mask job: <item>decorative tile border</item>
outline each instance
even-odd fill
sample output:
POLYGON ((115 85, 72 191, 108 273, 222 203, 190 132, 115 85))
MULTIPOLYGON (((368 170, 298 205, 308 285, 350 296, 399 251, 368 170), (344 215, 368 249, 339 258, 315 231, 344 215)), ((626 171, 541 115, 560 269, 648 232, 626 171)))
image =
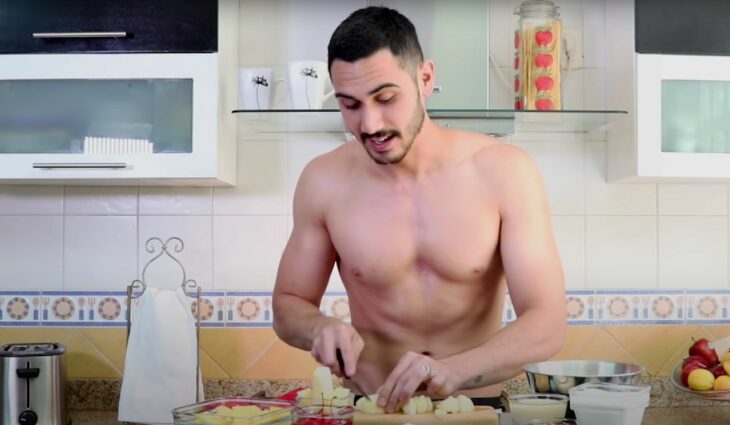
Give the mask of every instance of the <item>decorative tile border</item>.
MULTIPOLYGON (((566 296, 567 323, 571 326, 615 326, 638 325, 705 324, 730 324, 730 289, 709 290, 691 289, 665 289, 661 290, 568 290, 566 296)), ((46 326, 53 327, 125 327, 127 323, 127 297, 125 291, 0 291, 0 327, 46 326)), ((271 291, 202 291, 201 296, 201 326, 205 328, 223 327, 238 328, 262 328, 271 327, 273 318, 271 291)), ((323 296, 320 309, 323 313, 349 322, 351 317, 347 294, 343 291, 330 291, 323 296)), ((516 315, 509 294, 506 293, 502 317, 504 325, 516 320, 516 315)), ((191 312, 195 315, 197 311, 197 302, 191 294, 191 312)), ((132 299, 132 321, 139 300, 132 299)))

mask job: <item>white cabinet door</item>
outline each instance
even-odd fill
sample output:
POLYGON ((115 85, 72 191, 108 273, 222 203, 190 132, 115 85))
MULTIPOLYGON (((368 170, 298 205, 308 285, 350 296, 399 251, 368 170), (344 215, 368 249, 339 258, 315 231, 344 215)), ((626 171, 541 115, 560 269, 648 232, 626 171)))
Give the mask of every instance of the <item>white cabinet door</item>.
POLYGON ((638 54, 636 58, 636 131, 638 166, 639 175, 669 177, 730 178, 730 57, 638 54))
POLYGON ((26 183, 40 182, 138 184, 233 184, 235 180, 235 123, 225 102, 226 90, 235 92, 235 88, 223 88, 218 53, 196 54, 88 54, 0 55, 0 181, 26 183))

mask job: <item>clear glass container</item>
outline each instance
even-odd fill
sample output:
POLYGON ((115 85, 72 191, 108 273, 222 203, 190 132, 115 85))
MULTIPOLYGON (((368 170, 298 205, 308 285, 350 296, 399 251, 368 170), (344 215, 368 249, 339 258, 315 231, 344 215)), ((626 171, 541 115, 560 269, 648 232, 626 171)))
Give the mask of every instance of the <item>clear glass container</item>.
POLYGON ((515 110, 561 110, 561 70, 560 65, 561 51, 562 23, 559 17, 558 8, 551 0, 525 0, 514 10, 514 14, 519 16, 519 24, 514 36, 515 53, 514 58, 514 72, 515 110))
POLYGON ((177 408, 172 411, 174 425, 290 425, 292 421, 292 409, 291 402, 275 400, 248 398, 219 398, 177 408))
POLYGON ((561 394, 538 393, 534 394, 520 394, 509 396, 508 399, 511 418, 514 425, 520 425, 529 420, 536 419, 549 420, 553 418, 561 418, 565 416, 568 402, 568 397, 561 394))

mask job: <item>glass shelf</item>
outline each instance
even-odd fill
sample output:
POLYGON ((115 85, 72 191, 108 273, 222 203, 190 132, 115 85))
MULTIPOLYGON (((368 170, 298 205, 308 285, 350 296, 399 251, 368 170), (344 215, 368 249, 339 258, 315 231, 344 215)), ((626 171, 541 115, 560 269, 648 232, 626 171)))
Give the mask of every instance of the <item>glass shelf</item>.
MULTIPOLYGON (((530 111, 471 109, 428 109, 431 119, 442 126, 489 134, 500 135, 527 132, 553 132, 588 133, 603 129, 613 121, 627 115, 626 111, 614 110, 573 110, 551 111, 530 111)), ((265 111, 233 110, 245 123, 247 132, 264 133, 302 132, 307 133, 346 132, 339 109, 307 110, 282 110, 265 111)))

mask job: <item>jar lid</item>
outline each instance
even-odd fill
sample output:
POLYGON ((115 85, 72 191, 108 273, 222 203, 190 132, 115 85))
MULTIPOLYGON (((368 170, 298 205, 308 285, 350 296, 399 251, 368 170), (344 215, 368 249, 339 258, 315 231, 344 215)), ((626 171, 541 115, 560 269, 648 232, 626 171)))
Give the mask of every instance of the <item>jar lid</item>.
POLYGON ((514 9, 514 14, 523 17, 544 17, 555 18, 559 16, 558 8, 552 0, 523 0, 519 7, 514 9))

